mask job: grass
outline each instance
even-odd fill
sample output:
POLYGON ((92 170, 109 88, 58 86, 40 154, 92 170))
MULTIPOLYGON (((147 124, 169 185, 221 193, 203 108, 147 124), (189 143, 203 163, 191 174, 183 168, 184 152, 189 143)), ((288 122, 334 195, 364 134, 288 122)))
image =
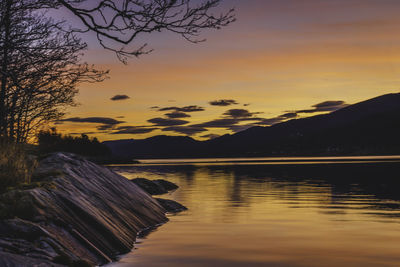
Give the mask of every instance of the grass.
POLYGON ((0 140, 0 192, 5 190, 9 187, 14 187, 20 184, 30 184, 33 172, 37 165, 37 162, 34 157, 27 154, 26 149, 23 145, 16 144, 0 140))

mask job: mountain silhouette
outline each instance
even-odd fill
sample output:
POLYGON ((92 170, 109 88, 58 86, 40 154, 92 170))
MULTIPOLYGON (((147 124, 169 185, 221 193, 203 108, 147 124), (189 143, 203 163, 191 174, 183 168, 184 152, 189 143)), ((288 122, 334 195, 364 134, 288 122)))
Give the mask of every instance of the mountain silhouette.
POLYGON ((346 107, 328 114, 319 115, 300 119, 295 119, 266 127, 257 126, 232 135, 226 135, 207 141, 197 141, 189 137, 173 136, 157 136, 140 140, 126 140, 108 141, 104 143, 112 150, 114 154, 136 158, 164 158, 197 157, 241 157, 264 156, 315 156, 338 155, 379 155, 400 154, 400 93, 384 95, 355 104, 346 107))
POLYGON ((109 147, 114 155, 123 157, 144 158, 159 158, 182 157, 192 154, 195 149, 200 149, 202 142, 194 140, 195 139, 185 136, 169 136, 162 135, 138 140, 130 139, 102 142, 109 147))

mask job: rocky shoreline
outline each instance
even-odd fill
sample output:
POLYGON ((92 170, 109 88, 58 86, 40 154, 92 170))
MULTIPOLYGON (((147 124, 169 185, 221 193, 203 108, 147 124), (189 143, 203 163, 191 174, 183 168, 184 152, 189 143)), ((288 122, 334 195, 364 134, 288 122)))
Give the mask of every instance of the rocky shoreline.
MULTIPOLYGON (((0 266, 90 266, 106 264, 117 259, 119 255, 129 252, 132 248, 139 232, 154 226, 167 222, 166 211, 175 212, 185 210, 185 207, 174 201, 154 198, 134 182, 113 172, 107 168, 95 164, 76 155, 64 153, 55 153, 42 160, 34 176, 35 184, 32 188, 14 189, 0 195, 0 266)), ((158 182, 158 185, 163 185, 171 186, 168 182, 158 182)))

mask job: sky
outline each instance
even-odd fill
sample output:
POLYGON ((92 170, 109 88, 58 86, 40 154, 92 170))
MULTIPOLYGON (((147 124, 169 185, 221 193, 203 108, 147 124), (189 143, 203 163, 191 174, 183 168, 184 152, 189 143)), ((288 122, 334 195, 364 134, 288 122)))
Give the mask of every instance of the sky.
MULTIPOLYGON (((268 126, 282 121, 329 112, 383 94, 400 92, 400 0, 224 0, 222 9, 235 8, 237 21, 218 31, 208 30, 201 33, 208 41, 197 44, 190 43, 179 36, 166 32, 140 36, 132 45, 137 47, 146 42, 154 50, 151 54, 130 59, 127 65, 121 64, 113 53, 100 48, 90 34, 82 37, 90 44, 84 58, 87 62, 95 64, 98 69, 110 69, 109 79, 101 83, 80 85, 77 100, 80 104, 76 107, 68 108, 66 116, 56 126, 59 131, 66 134, 87 134, 98 137, 102 141, 120 139, 140 139, 158 135, 188 135, 199 140, 204 140, 225 134, 231 134, 253 126, 268 126)), ((70 15, 66 11, 64 15, 67 20, 70 15)))

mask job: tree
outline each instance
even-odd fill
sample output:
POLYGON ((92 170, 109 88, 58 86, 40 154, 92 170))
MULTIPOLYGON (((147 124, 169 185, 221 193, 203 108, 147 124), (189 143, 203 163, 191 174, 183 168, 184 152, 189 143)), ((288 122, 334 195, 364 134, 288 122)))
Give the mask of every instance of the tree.
POLYGON ((0 2, 1 23, 0 42, 1 79, 0 104, 0 126, 1 136, 19 142, 23 142, 33 135, 38 128, 49 121, 58 119, 63 115, 62 108, 69 105, 74 105, 74 97, 77 92, 76 86, 81 82, 90 81, 88 82, 101 81, 105 78, 106 72, 98 71, 88 64, 79 62, 81 55, 86 46, 72 31, 61 30, 64 26, 62 22, 55 22, 50 18, 27 5, 31 1, 17 0, 8 0, 0 2))
POLYGON ((128 46, 138 39, 142 34, 167 31, 180 35, 190 42, 201 42, 199 35, 203 29, 218 29, 229 24, 235 20, 233 9, 216 16, 211 13, 223 0, 209 0, 205 1, 195 0, 0 0, 0 135, 18 142, 26 141, 40 126, 63 115, 62 109, 66 106, 74 104, 74 97, 77 92, 77 85, 82 82, 91 82, 102 81, 105 77, 106 72, 97 71, 93 67, 81 62, 80 56, 87 45, 76 35, 89 32, 95 33, 100 44, 106 49, 115 52, 119 60, 126 64, 129 56, 138 56, 153 51, 147 48, 147 43, 130 50, 128 46), (65 8, 81 22, 81 27, 73 28, 68 23, 54 20, 45 10, 65 8))

